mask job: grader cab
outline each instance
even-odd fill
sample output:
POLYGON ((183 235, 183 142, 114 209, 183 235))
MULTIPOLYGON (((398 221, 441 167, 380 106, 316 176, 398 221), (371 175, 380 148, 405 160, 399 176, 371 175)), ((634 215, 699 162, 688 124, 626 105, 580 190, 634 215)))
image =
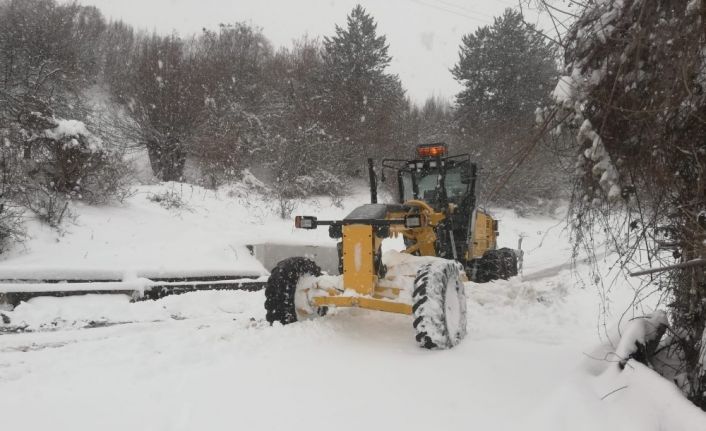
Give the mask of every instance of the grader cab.
POLYGON ((497 248, 498 223, 487 213, 477 208, 475 195, 477 168, 468 155, 447 156, 445 144, 420 145, 414 160, 386 159, 382 161, 383 173, 393 170, 398 178, 399 203, 383 204, 377 202, 377 179, 372 160, 369 160, 371 203, 358 207, 342 220, 320 220, 312 216, 296 216, 296 228, 312 229, 327 225, 331 239, 338 240, 340 276, 323 275, 317 264, 307 258, 297 257, 284 260, 273 269, 266 288, 267 321, 288 324, 299 320, 323 315, 332 307, 356 307, 412 315, 417 341, 422 347, 432 349, 450 348, 459 343, 466 333, 466 303, 464 281, 484 282, 517 274, 517 258, 513 250, 497 248), (400 252, 382 252, 382 240, 402 236, 406 249, 400 252))

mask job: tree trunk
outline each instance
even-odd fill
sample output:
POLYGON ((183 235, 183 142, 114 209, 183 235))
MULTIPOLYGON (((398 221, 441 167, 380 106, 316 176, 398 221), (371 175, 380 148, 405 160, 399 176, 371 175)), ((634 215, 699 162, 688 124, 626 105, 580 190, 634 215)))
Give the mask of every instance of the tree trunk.
POLYGON ((153 174, 162 181, 182 181, 186 158, 186 154, 182 143, 176 138, 170 137, 164 141, 152 140, 147 143, 148 154, 153 174))

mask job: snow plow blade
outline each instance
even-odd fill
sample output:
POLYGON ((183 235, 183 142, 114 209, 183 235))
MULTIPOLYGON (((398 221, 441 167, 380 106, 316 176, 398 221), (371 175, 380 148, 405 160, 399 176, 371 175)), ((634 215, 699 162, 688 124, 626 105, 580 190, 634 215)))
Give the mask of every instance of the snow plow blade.
POLYGON ((252 255, 270 272, 275 268, 278 263, 288 258, 295 257, 305 257, 313 261, 324 271, 330 275, 339 275, 339 261, 338 252, 335 246, 317 245, 289 244, 267 243, 246 245, 252 255))
POLYGON ((263 289, 267 282, 266 277, 252 278, 247 277, 237 278, 230 276, 210 276, 204 277, 153 279, 140 278, 128 281, 112 280, 22 280, 0 283, 0 306, 4 305, 13 308, 22 302, 38 297, 62 297, 95 294, 122 294, 130 296, 134 301, 147 300, 156 300, 171 295, 176 295, 189 292, 208 290, 232 290, 255 291, 263 289))

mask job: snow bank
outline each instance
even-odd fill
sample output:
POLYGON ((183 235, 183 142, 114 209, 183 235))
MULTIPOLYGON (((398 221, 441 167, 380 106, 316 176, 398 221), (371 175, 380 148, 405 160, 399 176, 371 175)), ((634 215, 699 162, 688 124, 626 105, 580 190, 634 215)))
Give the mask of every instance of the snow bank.
MULTIPOLYGON (((118 280, 134 277, 159 278, 219 275, 230 276, 260 276, 269 273, 250 253, 245 245, 265 242, 299 244, 333 244, 326 230, 308 231, 295 230, 292 221, 277 218, 274 204, 261 195, 252 192, 252 178, 249 183, 215 191, 178 183, 136 187, 135 194, 122 206, 94 207, 74 202, 73 211, 78 217, 57 231, 31 219, 28 223, 28 241, 3 256, 0 262, 0 280, 25 279, 37 280, 52 279, 118 280), (184 206, 168 209, 150 199, 152 195, 170 193, 179 197, 184 206)), ((366 198, 363 193, 348 200, 343 208, 332 207, 325 199, 304 203, 296 213, 306 212, 326 217, 341 217, 366 198)))
POLYGON ((676 386, 639 362, 630 359, 622 372, 615 362, 608 362, 604 372, 597 376, 580 370, 569 382, 563 384, 532 419, 528 429, 540 429, 548 431, 562 431, 568 429, 580 431, 594 431, 610 429, 625 431, 687 431, 706 430, 706 414, 686 399, 676 386))

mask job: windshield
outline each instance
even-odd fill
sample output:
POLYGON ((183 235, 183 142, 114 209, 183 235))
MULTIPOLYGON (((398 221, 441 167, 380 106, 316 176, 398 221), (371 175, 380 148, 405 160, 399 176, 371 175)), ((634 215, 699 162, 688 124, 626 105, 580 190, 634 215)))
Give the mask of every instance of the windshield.
MULTIPOLYGON (((438 203, 440 197, 437 186, 439 175, 438 169, 431 169, 415 175, 415 179, 417 184, 418 194, 416 198, 423 200, 430 203, 438 203)), ((448 169, 446 173, 445 184, 449 201, 455 203, 460 203, 466 195, 468 190, 469 185, 462 182, 462 174, 463 166, 459 165, 448 169)), ((402 195, 403 201, 414 199, 412 174, 409 172, 404 172, 402 176, 402 195)))
POLYGON ((437 194, 438 172, 434 171, 422 176, 418 179, 418 183, 419 197, 423 200, 429 202, 437 202, 437 194))

